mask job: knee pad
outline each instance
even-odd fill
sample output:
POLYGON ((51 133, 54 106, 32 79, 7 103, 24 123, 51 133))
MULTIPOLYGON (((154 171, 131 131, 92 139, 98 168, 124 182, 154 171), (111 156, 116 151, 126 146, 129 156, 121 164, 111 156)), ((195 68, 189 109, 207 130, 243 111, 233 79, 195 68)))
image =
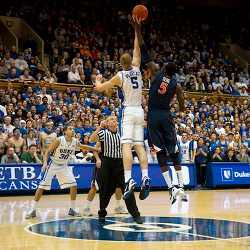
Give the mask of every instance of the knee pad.
POLYGON ((164 150, 160 150, 162 151, 157 152, 156 156, 157 154, 157 159, 160 166, 160 167, 168 165, 167 164, 167 160, 166 151, 164 150))

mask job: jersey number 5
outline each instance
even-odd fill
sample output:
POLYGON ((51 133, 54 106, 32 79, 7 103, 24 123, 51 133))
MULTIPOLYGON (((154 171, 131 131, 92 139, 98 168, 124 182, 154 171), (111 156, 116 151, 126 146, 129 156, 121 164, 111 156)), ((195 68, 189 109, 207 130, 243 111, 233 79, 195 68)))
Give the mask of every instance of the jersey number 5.
POLYGON ((133 89, 137 89, 139 87, 137 77, 131 77, 131 80, 133 89))

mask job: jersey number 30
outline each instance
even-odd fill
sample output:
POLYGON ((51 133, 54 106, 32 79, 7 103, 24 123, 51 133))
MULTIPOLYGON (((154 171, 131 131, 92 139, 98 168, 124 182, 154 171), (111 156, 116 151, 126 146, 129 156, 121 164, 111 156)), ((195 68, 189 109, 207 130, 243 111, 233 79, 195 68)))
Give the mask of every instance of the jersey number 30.
POLYGON ((138 82, 137 77, 131 77, 131 80, 133 89, 137 89, 139 86, 138 82))
POLYGON ((69 154, 67 154, 61 153, 59 157, 59 159, 63 160, 67 160, 69 158, 69 154))

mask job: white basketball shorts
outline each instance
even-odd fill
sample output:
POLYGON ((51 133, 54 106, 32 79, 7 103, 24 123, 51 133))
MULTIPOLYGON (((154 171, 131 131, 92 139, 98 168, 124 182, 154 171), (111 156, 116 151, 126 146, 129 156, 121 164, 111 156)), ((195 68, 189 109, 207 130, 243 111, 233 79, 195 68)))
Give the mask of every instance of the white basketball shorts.
POLYGON ((75 178, 72 171, 67 165, 63 166, 60 166, 53 163, 50 163, 48 167, 44 173, 42 180, 40 181, 39 188, 46 190, 50 190, 51 188, 51 183, 53 178, 54 178, 55 176, 58 181, 61 189, 69 188, 77 185, 75 178))
POLYGON ((125 107, 122 112, 121 131, 121 143, 123 144, 128 143, 136 145, 139 145, 144 143, 144 111, 142 107, 138 106, 133 106, 135 107, 125 107))

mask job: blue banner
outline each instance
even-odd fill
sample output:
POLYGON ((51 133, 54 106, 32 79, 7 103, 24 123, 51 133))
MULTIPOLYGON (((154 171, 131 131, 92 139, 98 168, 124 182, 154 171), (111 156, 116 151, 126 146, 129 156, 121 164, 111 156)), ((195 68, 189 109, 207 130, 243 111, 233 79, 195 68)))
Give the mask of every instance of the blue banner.
MULTIPOLYGON (((0 193, 7 192, 27 191, 31 191, 37 189, 43 175, 41 172, 41 165, 35 164, 8 164, 6 165, 0 165, 0 193)), ((94 164, 73 164, 69 166, 72 170, 76 179, 77 183, 79 189, 89 189, 93 173, 94 164)), ((149 164, 149 175, 152 181, 152 187, 159 188, 167 186, 161 172, 160 168, 158 164, 149 164)), ((196 187, 196 173, 195 168, 193 164, 183 164, 183 170, 184 184, 189 187, 196 187)), ((141 172, 139 164, 134 164, 132 172, 134 178, 139 187, 141 183, 141 172)), ((176 184, 177 178, 173 166, 170 166, 172 178, 174 183, 176 184)), ((58 181, 54 178, 52 182, 52 189, 59 189, 58 181)))
POLYGON ((250 164, 248 163, 240 163, 236 162, 234 163, 230 163, 226 162, 228 163, 210 163, 207 168, 207 174, 206 178, 207 182, 207 186, 211 187, 222 186, 226 186, 245 185, 249 185, 250 187, 250 164))

